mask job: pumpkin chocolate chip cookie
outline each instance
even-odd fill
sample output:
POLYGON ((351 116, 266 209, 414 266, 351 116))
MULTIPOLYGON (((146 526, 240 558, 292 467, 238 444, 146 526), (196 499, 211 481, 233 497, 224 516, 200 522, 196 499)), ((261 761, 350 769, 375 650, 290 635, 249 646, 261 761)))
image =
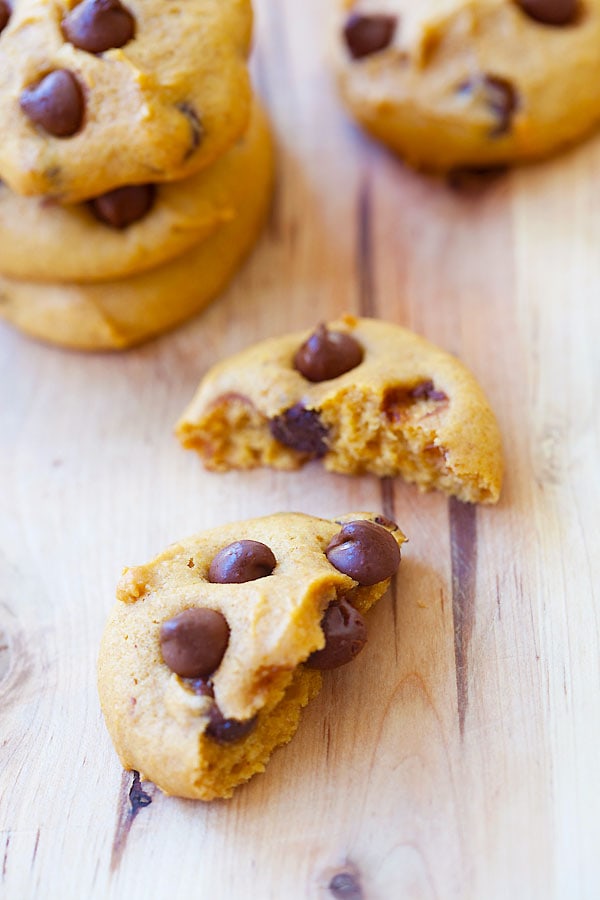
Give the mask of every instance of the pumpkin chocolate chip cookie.
POLYGON ((185 178, 217 159, 241 134, 249 118, 251 93, 246 65, 252 23, 250 0, 189 0, 165 5, 161 0, 49 0, 20 0, 4 7, 4 24, 0 36, 0 119, 5 126, 0 149, 0 176, 18 194, 50 196, 70 203, 97 196, 119 187, 185 178))
POLYGON ((297 729, 302 708, 320 691, 322 672, 351 662, 363 648, 368 636, 363 614, 383 595, 400 562, 400 547, 406 538, 392 521, 367 513, 356 513, 333 522, 300 514, 280 514, 216 528, 175 544, 146 565, 125 569, 117 590, 118 603, 110 617, 101 644, 98 669, 100 701, 110 735, 124 767, 137 770, 167 793, 202 800, 231 796, 235 787, 263 770, 274 748, 289 741, 297 729))
POLYGON ((543 157, 587 134, 600 120, 600 100, 594 87, 600 78, 600 0, 421 0, 417 3, 406 0, 336 0, 333 43, 334 64, 341 93, 351 112, 366 129, 417 167, 441 172, 464 167, 487 167, 543 157))
POLYGON ((406 329, 383 321, 345 316, 341 321, 317 328, 313 333, 293 334, 266 340, 221 362, 208 372, 176 427, 182 446, 196 450, 207 468, 217 471, 266 465, 281 469, 295 469, 311 459, 322 459, 326 470, 354 475, 370 471, 379 476, 400 476, 424 489, 437 488, 468 502, 495 503, 499 497, 503 468, 499 429, 487 400, 473 375, 454 357, 406 329))
POLYGON ((246 175, 231 182, 229 198, 234 215, 205 240, 159 266, 122 279, 93 283, 55 283, 24 281, 0 276, 0 316, 31 336, 67 347, 88 350, 121 349, 134 345, 173 327, 199 311, 227 285, 258 238, 269 207, 273 180, 273 155, 268 129, 262 119, 253 166, 246 175))
POLYGON ((239 186, 258 176, 258 172, 271 169, 271 146, 266 117, 256 103, 248 132, 213 165, 184 180, 154 185, 139 185, 116 189, 84 204, 65 206, 47 200, 17 195, 5 185, 0 185, 0 272, 7 277, 32 281, 85 283, 121 279, 167 262, 204 240, 236 216, 235 200, 240 191, 239 186))

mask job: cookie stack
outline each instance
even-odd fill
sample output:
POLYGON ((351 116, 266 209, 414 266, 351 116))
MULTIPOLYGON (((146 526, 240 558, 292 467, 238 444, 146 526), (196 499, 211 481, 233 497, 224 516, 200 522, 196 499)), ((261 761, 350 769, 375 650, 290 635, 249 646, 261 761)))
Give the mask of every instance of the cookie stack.
POLYGON ((82 349, 124 348, 169 328, 202 308, 231 278, 258 235, 268 205, 272 181, 272 150, 266 118, 252 95, 246 63, 252 28, 250 0, 193 0, 167 6, 158 0, 80 0, 25 0, 13 5, 0 0, 0 120, 4 122, 0 159, 0 314, 35 337, 82 349))

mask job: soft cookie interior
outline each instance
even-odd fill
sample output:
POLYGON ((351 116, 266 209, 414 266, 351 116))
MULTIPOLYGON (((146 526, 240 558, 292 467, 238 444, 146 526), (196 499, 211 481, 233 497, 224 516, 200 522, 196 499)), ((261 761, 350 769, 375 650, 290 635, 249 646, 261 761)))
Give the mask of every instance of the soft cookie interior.
POLYGON ((206 376, 176 429, 183 446, 197 450, 207 468, 218 471, 266 465, 282 469, 296 469, 311 458, 320 458, 327 470, 355 475, 370 472, 382 477, 399 475, 425 490, 437 488, 468 502, 497 502, 503 473, 500 438, 496 420, 476 379, 458 360, 410 332, 392 324, 349 316, 329 326, 329 332, 353 337, 363 350, 362 360, 346 372, 313 383, 295 366, 297 351, 317 333, 289 335, 260 343, 215 366, 206 376))

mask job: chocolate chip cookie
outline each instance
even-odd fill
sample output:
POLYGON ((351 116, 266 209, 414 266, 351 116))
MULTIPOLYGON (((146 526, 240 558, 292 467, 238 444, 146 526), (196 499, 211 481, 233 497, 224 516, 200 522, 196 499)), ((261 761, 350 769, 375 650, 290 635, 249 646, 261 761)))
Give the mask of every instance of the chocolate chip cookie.
POLYGON ((263 111, 256 104, 249 130, 233 147, 209 167, 182 181, 119 188, 83 204, 64 206, 38 198, 27 198, 16 194, 5 185, 0 185, 0 274, 27 281, 92 282, 119 279, 153 268, 174 258, 205 239, 235 217, 234 199, 240 185, 252 179, 258 171, 271 168, 271 150, 267 123, 263 111))
POLYGON ((102 641, 98 664, 100 701, 109 732, 124 768, 137 770, 169 794, 204 800, 231 796, 235 787, 263 770, 274 748, 289 741, 297 729, 302 708, 320 691, 323 671, 349 664, 364 648, 368 634, 363 614, 383 595, 400 562, 400 548, 405 538, 394 523, 370 513, 357 513, 332 521, 299 514, 281 514, 216 528, 175 544, 146 565, 126 569, 117 588, 118 602, 110 617, 102 641))
POLYGON ((75 202, 126 186, 160 182, 188 177, 213 161, 241 135, 249 118, 251 93, 246 65, 252 22, 250 0, 190 0, 166 5, 158 0, 56 0, 21 0, 5 5, 6 20, 0 34, 0 119, 4 125, 0 154, 0 177, 20 194, 52 196, 63 202, 75 202))
POLYGON ((126 348, 173 327, 200 310, 223 289, 233 276, 257 239, 268 212, 273 182, 273 155, 268 130, 264 124, 254 167, 247 177, 232 182, 230 200, 235 215, 206 239, 164 264, 124 279, 90 284, 64 284, 24 281, 0 276, 0 316, 32 336, 67 347, 89 350, 126 348))
POLYGON ((600 121, 600 101, 595 87, 600 77, 600 0, 421 0, 417 3, 406 0, 336 0, 338 10, 334 18, 333 58, 341 93, 349 108, 363 126, 417 167, 441 172, 464 167, 487 167, 542 157, 585 135, 600 121))
POLYGON ((341 321, 319 326, 315 331, 278 337, 261 342, 221 362, 208 372, 176 427, 182 446, 196 450, 207 468, 217 471, 266 465, 291 471, 312 459, 320 459, 329 471, 357 475, 368 471, 382 477, 399 475, 423 489, 437 488, 468 502, 495 503, 499 498, 503 468, 499 430, 489 404, 473 375, 455 358, 408 330, 384 321, 346 316, 341 321))

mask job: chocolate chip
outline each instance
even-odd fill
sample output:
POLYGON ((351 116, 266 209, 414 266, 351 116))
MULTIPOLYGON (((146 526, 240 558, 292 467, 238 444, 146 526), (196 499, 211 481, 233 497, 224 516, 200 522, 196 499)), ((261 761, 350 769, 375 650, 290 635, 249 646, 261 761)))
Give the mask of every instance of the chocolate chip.
POLYGON ((326 441, 327 429, 321 421, 317 410, 307 410, 302 404, 298 403, 272 419, 270 423, 270 429, 274 438, 284 445, 296 450, 318 458, 324 456, 328 449, 326 441))
POLYGON ((439 402, 444 402, 448 400, 447 395, 442 391, 435 388, 433 381, 427 380, 419 384, 409 392, 410 399, 419 400, 431 400, 439 402))
POLYGON ((484 75, 464 83, 459 88, 459 92, 467 94, 479 95, 497 122, 490 131, 490 137, 496 138, 504 135, 511 130, 513 116, 518 106, 518 96, 514 86, 511 82, 501 77, 490 75, 484 75))
POLYGON ((325 324, 321 324, 317 329, 298 350, 294 358, 294 367, 309 381, 315 383, 335 378, 355 368, 362 362, 364 354, 362 346, 350 335, 340 332, 328 330, 325 324))
POLYGON ((150 211, 154 203, 156 192, 155 184, 145 184, 121 187, 99 196, 89 201, 89 206, 93 213, 101 222, 115 229, 123 229, 140 220, 150 211))
POLYGON ((344 29, 344 36, 347 47, 353 59, 359 59, 381 51, 390 45, 393 39, 397 25, 397 17, 389 15, 369 15, 351 14, 347 20, 344 29))
POLYGON ((398 531, 399 527, 396 522, 391 519, 383 515, 379 515, 374 518, 374 522, 382 526, 390 531, 398 531))
POLYGON ((57 69, 23 90, 20 100, 20 107, 30 120, 50 134, 57 137, 69 137, 76 133, 82 125, 85 104, 82 90, 76 78, 69 70, 57 69))
POLYGON ((579 4, 578 0, 517 0, 518 4, 526 14, 537 22, 548 25, 559 26, 569 24, 575 20, 578 14, 579 4))
POLYGON ((212 560, 208 574, 208 580, 213 583, 244 583, 256 580, 270 575, 277 564, 277 560, 269 547, 263 543, 251 540, 243 540, 231 544, 220 551, 212 560))
POLYGON ((306 661, 307 667, 324 670, 332 669, 346 664, 354 659, 367 643, 367 631, 365 622, 359 612, 349 603, 342 598, 331 603, 325 612, 321 622, 321 627, 324 633, 326 642, 323 648, 312 653, 306 661))
POLYGON ((67 40, 76 47, 94 54, 98 54, 110 49, 122 47, 135 36, 135 20, 131 13, 117 0, 83 0, 62 20, 62 31, 67 40))
POLYGON ((245 737, 255 728, 257 720, 256 716, 248 720, 242 721, 231 718, 225 719, 216 703, 210 709, 209 714, 210 720, 205 732, 210 737, 219 743, 223 744, 227 744, 235 742, 245 737))
MULTIPOLYGON (((256 716, 248 720, 225 719, 217 704, 213 702, 208 711, 209 723, 205 732, 208 736, 220 743, 232 743, 244 737, 254 729, 257 721, 256 716)), ((209 697, 214 699, 214 689, 211 681, 204 678, 198 678, 187 681, 191 689, 197 695, 209 697)))
POLYGON ((330 542, 325 552, 330 563, 339 571, 350 576, 361 585, 374 585, 392 576, 397 570, 400 563, 400 550, 393 536, 383 527, 372 522, 361 520, 347 523, 342 529, 330 542))
POLYGON ((229 639, 229 629, 226 619, 220 612, 203 608, 191 608, 164 622, 160 630, 160 644, 164 661, 171 670, 182 677, 191 678, 205 677, 211 674, 218 668, 226 651, 229 639))
POLYGON ((0 33, 6 26, 10 18, 11 12, 11 8, 8 3, 4 0, 0 0, 0 33))

